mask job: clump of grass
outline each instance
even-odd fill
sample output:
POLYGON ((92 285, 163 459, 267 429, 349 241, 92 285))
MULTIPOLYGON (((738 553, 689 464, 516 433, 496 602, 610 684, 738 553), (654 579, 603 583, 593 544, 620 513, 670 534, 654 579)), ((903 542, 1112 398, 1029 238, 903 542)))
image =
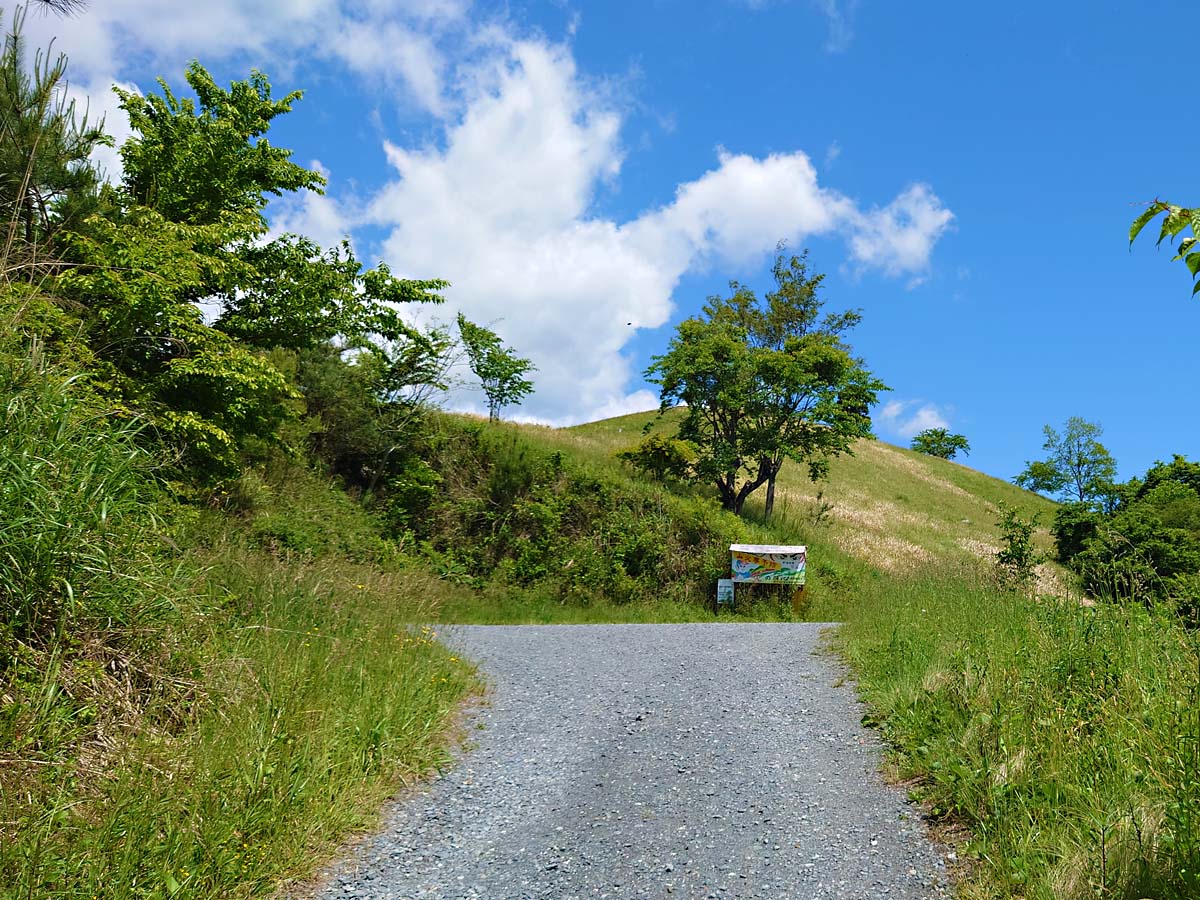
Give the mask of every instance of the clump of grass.
POLYGON ((196 645, 180 639, 191 611, 183 601, 190 577, 166 559, 162 522, 156 514, 157 495, 147 473, 153 460, 139 447, 137 426, 112 417, 80 384, 46 365, 36 344, 28 352, 0 352, 0 642, 0 883, 21 883, 20 867, 39 864, 47 826, 88 791, 123 751, 129 734, 159 714, 164 727, 181 721, 202 691, 190 675, 198 660, 196 645))
POLYGON ((11 659, 19 644, 44 650, 65 634, 136 627, 171 615, 173 593, 165 588, 164 568, 148 547, 155 546, 160 524, 154 514, 155 494, 146 476, 153 460, 137 445, 138 425, 115 418, 73 382, 44 366, 36 346, 30 354, 0 356, 0 547, 0 666, 11 659))
POLYGON ((306 876, 346 833, 371 823, 381 802, 397 788, 447 760, 448 730, 457 702, 478 683, 473 668, 437 641, 437 631, 414 623, 430 618, 428 587, 404 576, 346 560, 284 560, 268 554, 222 545, 205 557, 207 625, 199 639, 209 650, 205 699, 184 728, 145 731, 129 743, 121 763, 82 793, 69 783, 24 822, 15 840, 0 853, 0 897, 246 897, 270 893, 282 879, 306 876))

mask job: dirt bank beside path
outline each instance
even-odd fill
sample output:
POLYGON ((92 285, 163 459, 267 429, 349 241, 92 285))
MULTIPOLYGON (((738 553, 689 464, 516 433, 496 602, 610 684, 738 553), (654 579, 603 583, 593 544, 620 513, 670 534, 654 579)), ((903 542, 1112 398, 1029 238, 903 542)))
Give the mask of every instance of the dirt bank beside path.
POLYGON ((743 900, 802 898, 924 898, 949 896, 942 859, 925 835, 919 812, 899 791, 881 783, 878 740, 859 723, 863 712, 835 659, 819 652, 819 624, 660 625, 466 627, 455 629, 451 640, 480 662, 495 691, 468 723, 471 747, 454 768, 394 809, 382 833, 365 841, 330 875, 319 897, 369 900, 575 898, 737 898, 743 900))

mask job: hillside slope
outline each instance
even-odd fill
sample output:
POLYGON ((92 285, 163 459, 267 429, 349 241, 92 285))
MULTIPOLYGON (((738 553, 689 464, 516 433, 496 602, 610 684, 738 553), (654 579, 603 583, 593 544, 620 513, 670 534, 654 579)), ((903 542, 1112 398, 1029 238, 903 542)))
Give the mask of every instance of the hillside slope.
MULTIPOLYGON (((774 518, 765 526, 783 539, 801 539, 839 550, 888 574, 908 573, 927 565, 959 566, 992 559, 999 548, 997 524, 1000 502, 1014 508, 1024 517, 1039 515, 1038 542, 1043 550, 1051 550, 1052 540, 1047 527, 1053 520, 1054 502, 953 461, 935 458, 876 440, 857 441, 853 454, 833 459, 828 480, 813 484, 803 468, 789 461, 781 471, 774 518)), ((678 415, 649 412, 628 415, 564 429, 521 426, 530 439, 588 458, 595 464, 619 467, 614 454, 638 444, 648 426, 652 433, 673 434, 678 415)), ((1040 588, 1045 592, 1061 593, 1065 583, 1057 566, 1041 566, 1040 588)), ((747 503, 748 518, 761 519, 763 490, 747 503)))

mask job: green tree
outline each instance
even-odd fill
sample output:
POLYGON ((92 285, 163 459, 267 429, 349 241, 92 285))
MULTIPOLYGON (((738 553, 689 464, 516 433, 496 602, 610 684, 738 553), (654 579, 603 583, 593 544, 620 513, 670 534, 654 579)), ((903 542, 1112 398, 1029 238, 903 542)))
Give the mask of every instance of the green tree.
POLYGON ((185 76, 197 99, 178 97, 160 80, 162 96, 146 96, 116 89, 135 133, 121 148, 125 171, 123 191, 128 209, 149 209, 187 232, 197 252, 206 255, 201 282, 182 300, 216 302, 222 307, 216 326, 251 346, 307 348, 337 337, 361 347, 373 337, 392 342, 413 340, 415 333, 396 309, 396 304, 440 302, 446 281, 396 279, 383 264, 367 271, 346 242, 325 251, 306 236, 288 235, 264 242, 268 227, 265 210, 270 197, 302 190, 322 192, 325 181, 322 175, 292 163, 290 150, 274 146, 265 137, 274 119, 290 111, 303 92, 293 91, 280 100, 272 99, 270 83, 261 71, 222 89, 199 63, 192 63, 185 76))
POLYGON ((1173 248, 1177 251, 1172 261, 1181 261, 1187 266, 1194 280, 1192 295, 1200 292, 1200 219, 1200 207, 1192 208, 1182 207, 1156 199, 1146 210, 1134 220, 1130 228, 1129 239, 1131 244, 1151 221, 1162 215, 1162 221, 1156 245, 1161 245, 1165 239, 1170 246, 1172 241, 1178 241, 1173 248))
POLYGON ((1058 509, 1054 529, 1059 559, 1081 575, 1085 589, 1095 597, 1152 604, 1166 599, 1172 602, 1183 616, 1194 616, 1197 605, 1196 585, 1200 584, 1200 466, 1177 454, 1170 463, 1156 462, 1142 478, 1136 478, 1114 489, 1112 501, 1099 510, 1094 503, 1068 503, 1058 509))
POLYGON ((161 81, 162 96, 117 91, 134 131, 121 149, 125 178, 109 204, 64 238, 71 266, 55 287, 80 310, 97 377, 116 401, 149 414, 159 436, 181 448, 191 468, 217 478, 235 473, 242 453, 257 454, 282 441, 281 426, 303 408, 303 395, 269 358, 271 349, 309 350, 326 344, 379 357, 379 403, 393 403, 413 385, 399 383, 406 376, 428 385, 446 351, 445 343, 406 324, 396 304, 440 301, 445 282, 397 279, 383 265, 367 270, 346 245, 326 251, 302 236, 286 235, 267 242, 267 198, 298 190, 321 190, 323 177, 290 162, 291 151, 273 146, 265 136, 273 120, 289 111, 299 92, 274 101, 268 79, 260 73, 221 89, 197 62, 186 73, 196 99, 178 97, 161 81), (211 326, 201 314, 200 303, 219 308, 211 326))
POLYGON ((396 279, 385 264, 366 271, 345 240, 338 248, 323 250, 314 241, 299 235, 285 235, 266 244, 246 246, 237 255, 249 277, 218 298, 224 307, 214 326, 252 346, 264 348, 283 347, 300 350, 337 340, 346 348, 365 348, 382 341, 408 343, 420 340, 421 332, 406 323, 398 308, 402 304, 443 302, 439 292, 449 285, 446 281, 396 279))
POLYGON ((960 452, 968 456, 970 448, 968 441, 964 435, 951 433, 945 428, 930 428, 922 431, 913 437, 910 445, 911 449, 930 455, 946 459, 952 459, 960 452))
POLYGON ((665 355, 655 357, 646 375, 659 386, 663 410, 683 403, 686 410, 678 435, 697 450, 693 470, 698 478, 715 482, 723 507, 740 515, 747 497, 767 483, 766 514, 773 512, 775 480, 785 458, 807 464, 814 481, 825 472, 830 457, 849 452, 854 439, 870 435, 869 408, 884 387, 851 352, 840 336, 859 322, 860 315, 853 311, 821 316, 819 289, 824 276, 808 274, 807 255, 786 257, 780 247, 773 269, 776 286, 761 302, 749 288, 732 281, 730 297, 710 297, 701 315, 682 322, 665 355))
POLYGON ((514 351, 504 346, 500 338, 488 328, 471 323, 460 313, 457 317, 458 326, 470 367, 480 382, 488 401, 490 421, 498 421, 503 407, 518 403, 533 391, 533 383, 524 377, 535 369, 530 360, 516 356, 514 351))
POLYGON ((1054 524, 1051 529, 1056 545, 1056 558, 1060 563, 1069 564, 1073 558, 1083 551, 1088 541, 1095 536, 1100 525, 1104 520, 1104 514, 1095 508, 1094 504, 1075 501, 1062 504, 1056 511, 1054 524))
POLYGON ((1050 425, 1043 426, 1045 439, 1043 447, 1050 455, 1044 460, 1027 462, 1025 470, 1014 479, 1015 483, 1023 488, 1041 493, 1086 503, 1100 503, 1113 493, 1116 470, 1115 460, 1098 439, 1103 433, 1102 427, 1078 417, 1070 417, 1061 434, 1050 425))
POLYGON ((233 82, 228 90, 221 88, 199 62, 190 63, 185 78, 197 99, 177 97, 166 82, 159 78, 160 96, 114 88, 135 134, 120 147, 124 171, 123 187, 133 205, 153 208, 171 222, 193 225, 223 225, 232 239, 255 237, 267 232, 264 211, 270 196, 306 189, 319 191, 326 181, 319 173, 291 163, 292 151, 273 146, 265 136, 273 120, 289 111, 303 93, 295 90, 280 100, 272 100, 271 87, 265 75, 255 70, 247 80, 233 82))
POLYGON ((665 481, 669 479, 684 480, 690 476, 694 454, 689 445, 677 439, 658 434, 653 434, 648 436, 637 446, 618 452, 616 456, 657 481, 665 481))
POLYGON ((67 101, 66 56, 37 52, 30 66, 22 29, 24 14, 19 8, 5 37, 0 62, 0 213, 3 217, 3 247, 0 265, 7 278, 30 283, 40 282, 47 273, 54 271, 59 261, 55 238, 61 228, 75 225, 94 208, 100 178, 89 160, 95 147, 112 142, 102 131, 102 123, 89 124, 86 116, 78 115, 73 101, 67 101))

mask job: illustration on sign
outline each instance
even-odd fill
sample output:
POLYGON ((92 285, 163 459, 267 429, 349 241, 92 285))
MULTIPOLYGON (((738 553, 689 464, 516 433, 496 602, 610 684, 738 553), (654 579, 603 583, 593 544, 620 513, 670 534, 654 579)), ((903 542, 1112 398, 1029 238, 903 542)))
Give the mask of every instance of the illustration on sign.
POLYGON ((747 583, 774 583, 804 585, 806 575, 806 546, 743 545, 736 544, 730 547, 732 558, 731 568, 734 582, 747 583))

